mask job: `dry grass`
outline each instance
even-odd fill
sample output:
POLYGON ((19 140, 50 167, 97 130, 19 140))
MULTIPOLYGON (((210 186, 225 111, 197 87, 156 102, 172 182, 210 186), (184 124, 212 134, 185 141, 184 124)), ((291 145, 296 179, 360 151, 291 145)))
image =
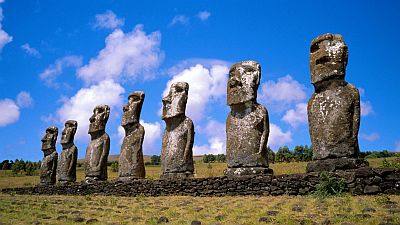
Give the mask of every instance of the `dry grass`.
POLYGON ((36 222, 43 224, 75 224, 80 220, 84 223, 91 219, 98 220, 92 224, 156 224, 161 216, 167 217, 170 224, 189 224, 194 220, 200 221, 204 224, 218 223, 225 224, 262 224, 261 220, 265 220, 269 224, 311 224, 315 223, 320 224, 340 224, 347 222, 354 224, 377 224, 388 221, 395 223, 400 223, 400 208, 393 202, 400 202, 400 196, 358 196, 354 197, 348 196, 324 199, 319 199, 311 197, 293 197, 289 196, 269 197, 256 197, 252 196, 242 197, 139 197, 132 198, 105 196, 14 196, 0 194, 0 222, 8 224, 32 224, 36 222))

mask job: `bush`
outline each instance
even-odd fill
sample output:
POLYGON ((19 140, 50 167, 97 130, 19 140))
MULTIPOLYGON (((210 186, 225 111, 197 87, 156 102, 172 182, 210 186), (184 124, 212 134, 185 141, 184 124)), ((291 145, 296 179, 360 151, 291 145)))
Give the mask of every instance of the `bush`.
POLYGON ((382 162, 382 167, 385 168, 393 168, 400 169, 400 159, 391 160, 387 160, 385 158, 382 162))
POLYGON ((341 195, 344 191, 346 185, 344 179, 339 179, 335 177, 331 177, 327 172, 321 172, 320 176, 320 180, 319 184, 316 185, 316 189, 313 194, 318 197, 325 197, 341 195))
POLYGON ((112 172, 118 172, 118 162, 115 161, 111 163, 111 168, 112 172))

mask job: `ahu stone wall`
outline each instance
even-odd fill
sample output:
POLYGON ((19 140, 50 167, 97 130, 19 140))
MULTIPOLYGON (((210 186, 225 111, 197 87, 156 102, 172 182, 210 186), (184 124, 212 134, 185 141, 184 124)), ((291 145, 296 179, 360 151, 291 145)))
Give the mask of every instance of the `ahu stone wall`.
MULTIPOLYGON (((220 177, 180 179, 146 180, 148 179, 128 181, 113 181, 109 182, 105 181, 92 184, 88 184, 84 182, 64 185, 42 185, 34 187, 14 188, 0 190, 4 193, 41 195, 92 195, 135 196, 139 195, 152 196, 226 196, 249 195, 304 195, 312 193, 320 181, 320 174, 316 172, 311 173, 287 175, 280 175, 246 176, 238 178, 232 178, 224 176, 220 177)), ((346 184, 345 191, 355 195, 387 193, 385 194, 400 194, 400 170, 396 169, 373 169, 368 167, 364 167, 360 169, 332 172, 328 175, 332 177, 343 178, 346 184)))

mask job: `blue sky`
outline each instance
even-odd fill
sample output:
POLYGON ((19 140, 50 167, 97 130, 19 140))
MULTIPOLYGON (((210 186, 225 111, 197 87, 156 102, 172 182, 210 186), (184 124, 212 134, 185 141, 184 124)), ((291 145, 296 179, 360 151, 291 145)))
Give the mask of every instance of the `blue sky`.
MULTIPOLYGON (((87 133, 88 121, 95 104, 110 104, 111 115, 106 129, 111 138, 111 154, 119 154, 123 130, 120 126, 123 105, 131 91, 142 90, 146 93, 141 119, 146 131, 144 153, 148 155, 159 154, 164 123, 160 118, 161 100, 172 81, 187 81, 190 85, 187 115, 193 119, 196 131, 194 153, 225 153, 225 120, 229 109, 226 105, 226 89, 227 69, 235 62, 249 59, 258 61, 262 67, 262 77, 257 100, 269 110, 271 128, 269 143, 274 150, 283 145, 293 146, 310 143, 305 106, 313 91, 309 78, 309 45, 313 38, 324 33, 342 33, 349 50, 349 60, 346 79, 361 90, 362 114, 359 141, 362 150, 381 150, 400 151, 398 84, 400 80, 398 73, 400 47, 397 43, 400 33, 398 27, 400 3, 396 1, 318 1, 96 1, 83 0, 77 1, 22 1, 0 0, 1 13, 0 22, 0 160, 20 158, 32 160, 42 159, 41 140, 47 126, 54 125, 58 127, 60 134, 66 119, 77 119, 79 124, 76 139, 80 159, 84 154, 90 137, 87 133)), ((57 150, 61 152, 61 145, 57 144, 57 150)))

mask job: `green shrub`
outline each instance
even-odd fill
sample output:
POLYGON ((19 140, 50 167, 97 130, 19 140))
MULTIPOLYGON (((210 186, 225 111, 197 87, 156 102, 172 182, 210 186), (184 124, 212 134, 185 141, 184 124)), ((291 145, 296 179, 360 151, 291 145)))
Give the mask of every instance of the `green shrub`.
POLYGON ((345 183, 344 179, 341 178, 339 179, 335 177, 331 177, 327 172, 321 172, 320 176, 320 180, 319 184, 316 185, 316 189, 313 193, 314 195, 318 197, 322 197, 337 196, 342 194, 345 189, 346 184, 345 183))
POLYGON ((382 162, 382 167, 385 168, 393 168, 400 169, 400 159, 391 160, 387 160, 385 158, 382 162))

